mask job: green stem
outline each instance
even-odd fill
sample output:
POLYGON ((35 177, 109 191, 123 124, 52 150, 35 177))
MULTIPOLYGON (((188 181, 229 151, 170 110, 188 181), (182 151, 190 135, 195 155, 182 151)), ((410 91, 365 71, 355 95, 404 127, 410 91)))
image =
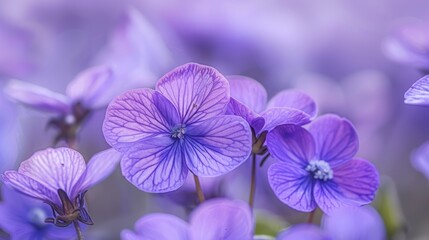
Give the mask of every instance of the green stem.
POLYGON ((74 226, 76 231, 78 240, 83 240, 83 237, 81 229, 79 225, 78 221, 73 221, 74 226))
POLYGON ((256 180, 256 154, 253 153, 252 156, 252 161, 251 178, 250 192, 249 199, 249 205, 251 209, 253 209, 255 196, 256 180))
POLYGON ((203 193, 200 181, 197 175, 193 174, 194 175, 194 179, 196 188, 197 195, 200 203, 204 202, 205 200, 204 193, 203 193))
POLYGON ((312 211, 311 211, 308 216, 307 223, 310 224, 312 223, 314 219, 315 213, 317 209, 316 209, 312 211))

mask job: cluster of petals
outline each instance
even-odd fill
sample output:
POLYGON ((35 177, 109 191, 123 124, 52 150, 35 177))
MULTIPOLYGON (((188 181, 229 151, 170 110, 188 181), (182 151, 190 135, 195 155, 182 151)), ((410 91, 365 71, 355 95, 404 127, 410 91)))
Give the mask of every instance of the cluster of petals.
POLYGON ((246 121, 237 116, 224 115, 230 99, 230 90, 228 80, 214 68, 193 63, 179 67, 166 74, 157 82, 155 90, 146 88, 131 90, 124 93, 113 100, 108 107, 103 126, 103 130, 106 141, 114 148, 123 153, 121 164, 122 172, 125 178, 138 188, 147 192, 166 192, 174 190, 183 185, 189 171, 198 176, 218 176, 226 173, 236 168, 246 160, 250 154, 252 141, 250 128, 246 121))
POLYGON ((307 212, 315 210, 317 206, 324 212, 328 213, 335 209, 347 206, 360 206, 370 203, 374 198, 379 185, 379 178, 378 173, 374 165, 366 160, 354 158, 358 150, 358 138, 354 128, 348 120, 330 114, 321 116, 309 125, 308 130, 298 126, 290 124, 279 126, 267 134, 267 146, 272 156, 280 161, 271 165, 268 170, 268 179, 271 187, 278 198, 284 203, 297 210, 307 212))

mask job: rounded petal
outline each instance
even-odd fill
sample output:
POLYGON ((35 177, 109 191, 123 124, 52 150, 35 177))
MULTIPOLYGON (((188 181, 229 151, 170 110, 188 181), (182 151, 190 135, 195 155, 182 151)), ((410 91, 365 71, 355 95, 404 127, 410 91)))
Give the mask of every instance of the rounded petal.
POLYGON ((260 131, 265 123, 265 120, 256 113, 246 106, 238 101, 231 97, 227 109, 226 114, 239 116, 246 120, 251 127, 253 128, 255 132, 260 132, 260 131))
POLYGON ((315 225, 311 224, 299 224, 290 227, 283 231, 279 233, 279 234, 276 239, 277 240, 311 240, 330 240, 333 238, 328 237, 328 235, 321 229, 315 225))
POLYGON ((403 101, 407 104, 420 105, 429 105, 429 75, 426 75, 413 84, 406 92, 404 96, 405 100, 403 101))
POLYGON ((80 183, 75 187, 74 192, 76 195, 80 192, 83 192, 87 190, 100 182, 110 175, 115 169, 120 160, 122 155, 117 151, 115 149, 111 148, 98 153, 92 157, 87 165, 86 170, 82 178, 80 183))
POLYGON ((324 182, 319 181, 315 184, 314 193, 315 200, 322 211, 328 214, 333 210, 343 207, 354 206, 361 206, 370 203, 374 198, 379 185, 379 175, 374 165, 368 161, 359 159, 353 159, 346 164, 333 168, 334 175, 333 180, 324 182))
POLYGON ((155 214, 151 214, 144 216, 137 221, 135 225, 135 229, 136 233, 126 230, 122 231, 121 235, 121 239, 126 240, 132 240, 136 239, 143 240, 188 240, 188 224, 183 220, 173 215, 157 213, 155 214))
POLYGON ((156 89, 163 94, 166 98, 172 102, 174 106, 178 111, 180 118, 180 123, 189 124, 202 121, 215 116, 225 113, 227 105, 230 101, 229 86, 228 82, 223 75, 219 73, 216 69, 206 66, 193 63, 189 63, 174 69, 165 75, 157 82, 156 89))
POLYGON ((175 190, 184 184, 188 173, 188 170, 183 160, 183 158, 180 143, 173 140, 169 135, 165 137, 156 137, 136 143, 122 156, 121 165, 122 173, 125 178, 135 186, 141 190, 154 193, 167 192, 175 190))
POLYGON ((324 215, 322 221, 323 230, 335 239, 360 240, 364 239, 367 240, 385 240, 386 236, 385 227, 382 219, 375 209, 369 206, 362 207, 344 208, 333 211, 330 216, 324 215))
POLYGON ((151 138, 160 135, 170 135, 171 128, 179 122, 177 111, 167 99, 159 93, 149 89, 137 89, 128 91, 119 96, 111 102, 107 109, 105 119, 103 125, 103 131, 105 139, 111 146, 120 151, 125 151, 129 148, 129 144, 147 138, 151 138))
POLYGON ((304 93, 300 91, 292 89, 293 90, 285 90, 280 92, 273 97, 268 103, 267 108, 280 107, 287 107, 297 109, 302 111, 308 114, 312 119, 317 115, 317 107, 315 101, 311 97, 304 93))
POLYGON ((63 95, 49 90, 45 88, 26 82, 15 80, 9 82, 4 91, 12 98, 17 101, 32 108, 39 110, 57 113, 61 113, 66 114, 70 109, 69 100, 63 95))
POLYGON ((234 169, 243 163, 250 155, 252 143, 252 134, 248 125, 242 118, 235 116, 230 116, 226 115, 214 117, 197 125, 192 125, 187 128, 187 133, 184 146, 185 147, 184 154, 185 160, 188 167, 193 173, 199 176, 216 176, 224 174, 234 169))
POLYGON ((268 172, 268 177, 269 183, 276 196, 284 203, 290 207, 295 209, 299 211, 308 212, 313 211, 316 207, 316 203, 313 197, 313 181, 310 175, 305 169, 298 167, 294 164, 282 163, 274 163, 269 167, 268 172))
POLYGON ((288 124, 290 125, 282 125, 275 128, 267 134, 267 147, 271 155, 275 158, 283 162, 292 162, 296 165, 305 168, 310 160, 314 159, 315 153, 315 143, 313 138, 309 132, 303 128, 298 126, 288 124))
POLYGON ((429 141, 421 145, 417 150, 413 152, 412 157, 411 156, 412 163, 415 169, 423 173, 429 180, 429 141))
POLYGON ((265 89, 262 84, 257 81, 253 79, 248 77, 235 75, 236 76, 227 76, 226 78, 229 80, 231 96, 232 97, 249 108, 254 112, 259 113, 265 110, 267 102, 267 93, 265 89))
POLYGON ((56 194, 59 189, 63 189, 72 200, 76 196, 71 194, 74 187, 75 187, 84 173, 86 168, 85 160, 79 152, 69 148, 57 148, 55 149, 49 148, 35 153, 27 160, 21 163, 18 172, 42 184, 56 194))
POLYGON ((316 142, 316 155, 319 159, 328 162, 331 168, 350 160, 354 157, 358 150, 359 146, 359 142, 357 134, 352 124, 348 120, 333 114, 329 114, 321 116, 310 125, 309 130, 316 142))
POLYGON ((252 215, 248 204, 241 201, 224 199, 215 199, 206 201, 193 211, 190 217, 190 235, 191 239, 195 239, 216 240, 221 239, 225 240, 252 239, 253 231, 253 224, 252 215))
POLYGON ((306 113, 300 110, 285 107, 277 108, 271 108, 261 113, 261 117, 265 120, 265 124, 263 128, 260 132, 265 131, 269 131, 273 129, 278 126, 286 124, 304 125, 310 122, 311 116, 306 113))
POLYGON ((86 107, 95 108, 102 107, 105 103, 107 106, 107 102, 100 102, 106 89, 110 86, 113 80, 113 73, 111 69, 105 66, 96 66, 88 69, 82 72, 71 82, 69 84, 66 91, 67 96, 73 101, 82 103, 86 107))

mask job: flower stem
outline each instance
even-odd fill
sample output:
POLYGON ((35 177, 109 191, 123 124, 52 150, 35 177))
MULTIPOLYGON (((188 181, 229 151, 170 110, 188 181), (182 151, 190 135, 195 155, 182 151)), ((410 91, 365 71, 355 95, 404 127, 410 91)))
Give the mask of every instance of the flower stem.
POLYGON ((270 155, 270 153, 268 153, 268 154, 264 156, 260 163, 259 167, 262 167, 263 165, 266 161, 270 155))
POLYGON ((313 222, 315 214, 317 209, 316 209, 312 211, 311 211, 308 216, 307 223, 310 224, 313 222))
POLYGON ((193 174, 194 175, 194 179, 196 188, 196 190, 200 204, 201 203, 205 201, 204 193, 203 193, 200 181, 197 175, 193 174))
POLYGON ((80 226, 79 225, 78 221, 73 221, 74 226, 76 231, 78 240, 83 240, 83 237, 80 226))
POLYGON ((253 209, 255 196, 256 180, 256 154, 253 153, 252 156, 252 162, 251 179, 250 193, 249 198, 249 205, 251 209, 253 209))

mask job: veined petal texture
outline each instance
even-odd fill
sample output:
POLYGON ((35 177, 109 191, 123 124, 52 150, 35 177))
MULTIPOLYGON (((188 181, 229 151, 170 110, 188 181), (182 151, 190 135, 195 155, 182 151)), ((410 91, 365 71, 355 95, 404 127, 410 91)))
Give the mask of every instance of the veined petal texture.
POLYGON ((247 123, 241 117, 228 115, 224 115, 211 118, 199 124, 190 125, 187 129, 187 136, 184 142, 184 159, 189 169, 195 174, 199 176, 217 176, 228 172, 236 168, 246 160, 250 154, 252 141, 251 131, 247 123))
POLYGON ((253 111, 257 113, 261 113, 266 108, 267 100, 267 93, 264 87, 257 81, 251 78, 243 76, 233 75, 235 76, 229 76, 225 77, 229 80, 230 85, 231 97, 232 97, 249 108, 253 111))
POLYGON ((230 101, 229 84, 225 77, 214 68, 193 63, 189 63, 179 67, 166 74, 157 82, 156 89, 164 95, 167 99, 171 101, 178 112, 180 117, 180 123, 186 124, 190 124, 202 121, 218 115, 225 113, 227 105, 230 101))
POLYGON ((318 118, 310 124, 309 129, 315 140, 316 146, 316 157, 320 160, 328 162, 331 168, 337 166, 346 162, 353 158, 357 152, 359 147, 359 142, 357 134, 352 124, 348 120, 333 114, 327 114, 318 118))
POLYGON ((57 113, 68 113, 70 109, 70 103, 66 96, 63 95, 42 87, 29 83, 17 80, 11 80, 5 88, 5 93, 15 100, 23 104, 33 108, 39 110, 57 113))
POLYGON ((302 111, 308 114, 313 119, 317 114, 317 107, 315 101, 311 97, 304 93, 300 91, 292 89, 293 90, 285 90, 278 93, 268 102, 267 108, 280 107, 287 107, 297 109, 302 111))
POLYGON ((273 129, 278 126, 285 124, 305 125, 311 121, 311 116, 306 113, 300 110, 292 108, 282 107, 274 107, 276 108, 271 108, 261 113, 261 117, 265 120, 265 124, 263 128, 260 132, 265 131, 269 131, 273 129))
POLYGON ((161 135, 170 136, 172 127, 180 121, 176 110, 172 104, 163 96, 154 90, 144 88, 128 91, 119 96, 111 102, 107 109, 105 119, 103 125, 103 132, 107 142, 116 149, 121 151, 125 151, 129 148, 128 143, 136 142, 145 138, 161 135))
POLYGON ((215 199, 206 201, 193 211, 190 218, 190 235, 192 240, 198 240, 202 239, 209 240, 216 240, 220 239, 227 240, 236 240, 240 239, 245 240, 251 240, 253 237, 253 221, 251 212, 248 204, 237 200, 219 199, 215 199))
POLYGON ((429 105, 429 75, 426 75, 413 84, 407 91, 404 96, 405 100, 403 101, 407 104, 420 105, 429 105))

